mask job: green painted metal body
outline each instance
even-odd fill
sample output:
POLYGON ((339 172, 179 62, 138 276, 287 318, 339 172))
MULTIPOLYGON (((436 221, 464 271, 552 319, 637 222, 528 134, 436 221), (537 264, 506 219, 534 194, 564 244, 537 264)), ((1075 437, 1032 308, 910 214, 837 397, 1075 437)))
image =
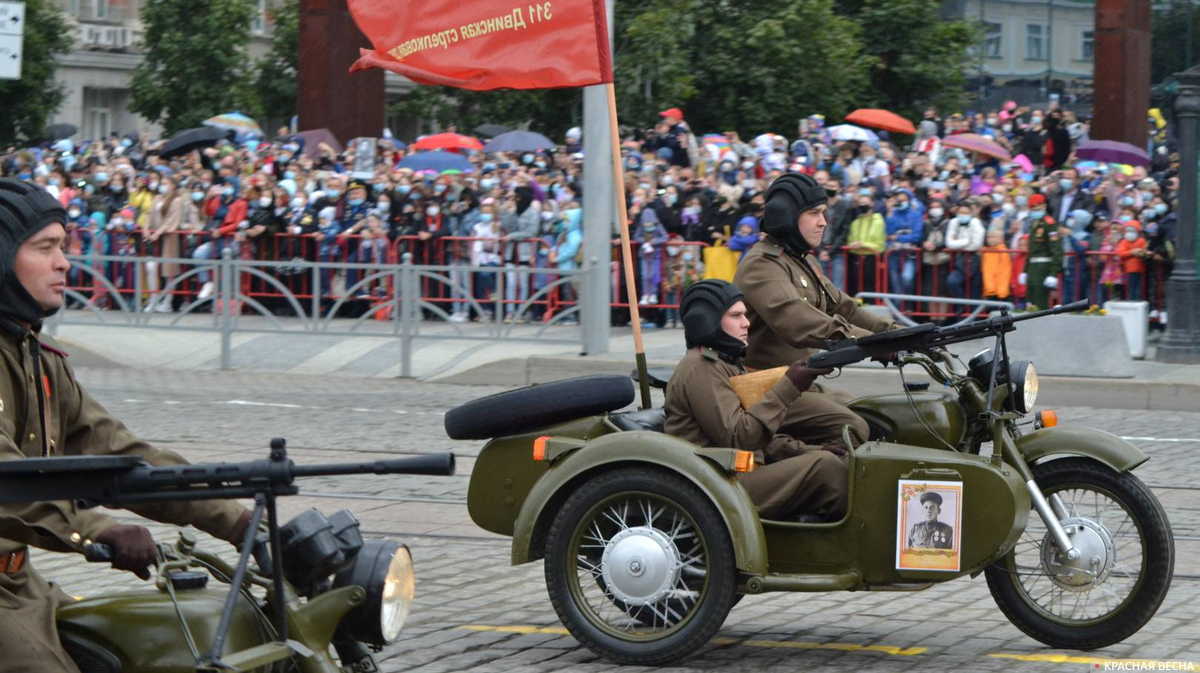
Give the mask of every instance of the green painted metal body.
POLYGON ((871 424, 886 429, 888 438, 896 443, 945 449, 952 447, 958 447, 963 438, 967 425, 964 411, 955 394, 951 392, 917 392, 912 395, 912 405, 905 394, 879 394, 856 399, 848 406, 871 424), (936 432, 936 436, 931 436, 929 430, 925 428, 920 419, 936 432), (919 416, 914 414, 914 406, 919 416))
POLYGON ((1081 456, 1094 459, 1121 473, 1130 471, 1149 460, 1149 456, 1135 446, 1120 437, 1104 431, 1081 427, 1056 427, 1042 429, 1018 438, 1015 444, 1030 465, 1049 459, 1070 456, 1081 456))

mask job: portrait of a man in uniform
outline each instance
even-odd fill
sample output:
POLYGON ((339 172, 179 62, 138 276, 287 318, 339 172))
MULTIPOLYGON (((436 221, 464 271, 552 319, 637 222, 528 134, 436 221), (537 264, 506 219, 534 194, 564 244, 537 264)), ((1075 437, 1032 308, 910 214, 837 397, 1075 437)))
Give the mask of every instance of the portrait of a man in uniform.
POLYGON ((918 499, 925 513, 925 520, 912 525, 908 536, 907 547, 912 548, 953 549, 953 526, 939 521, 943 499, 941 495, 936 492, 926 492, 918 499))
POLYGON ((900 480, 897 507, 896 546, 896 568, 900 570, 924 570, 955 571, 959 570, 962 528, 963 486, 961 482, 917 480, 900 480))

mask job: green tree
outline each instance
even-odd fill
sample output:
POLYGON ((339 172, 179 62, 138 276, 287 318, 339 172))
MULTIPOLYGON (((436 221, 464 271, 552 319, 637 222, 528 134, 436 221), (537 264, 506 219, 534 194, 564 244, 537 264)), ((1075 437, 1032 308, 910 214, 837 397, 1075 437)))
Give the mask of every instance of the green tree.
POLYGON ((265 57, 258 60, 255 90, 259 103, 259 108, 265 116, 274 119, 289 118, 296 113, 299 22, 299 0, 283 0, 280 4, 271 10, 270 15, 273 31, 271 38, 271 52, 265 57))
POLYGON ((904 116, 917 117, 925 106, 933 104, 945 109, 961 108, 966 102, 967 76, 978 71, 980 54, 977 49, 983 38, 981 30, 967 21, 948 21, 942 16, 942 0, 845 0, 836 4, 837 11, 858 23, 864 36, 862 54, 874 62, 871 77, 871 100, 863 100, 861 104, 875 103, 904 116))
POLYGON ((131 110, 149 120, 162 123, 168 135, 197 125, 210 116, 238 109, 252 113, 256 111, 256 100, 251 86, 252 74, 246 49, 251 37, 251 23, 257 10, 251 0, 149 0, 142 8, 145 58, 133 74, 131 110))
POLYGON ((26 7, 21 76, 19 80, 0 80, 0 141, 6 143, 40 140, 44 135, 47 120, 60 106, 64 98, 63 86, 55 82, 58 55, 66 53, 71 49, 73 40, 61 13, 46 0, 26 0, 26 7))
POLYGON ((1197 64, 1196 54, 1200 54, 1200 7, 1193 6, 1191 2, 1175 1, 1164 9, 1155 11, 1152 18, 1151 81, 1157 85, 1172 75, 1187 69, 1197 64))
POLYGON ((698 92, 693 42, 696 38, 693 9, 694 3, 689 0, 650 0, 642 3, 617 2, 614 83, 621 120, 651 120, 666 106, 689 100, 698 92))

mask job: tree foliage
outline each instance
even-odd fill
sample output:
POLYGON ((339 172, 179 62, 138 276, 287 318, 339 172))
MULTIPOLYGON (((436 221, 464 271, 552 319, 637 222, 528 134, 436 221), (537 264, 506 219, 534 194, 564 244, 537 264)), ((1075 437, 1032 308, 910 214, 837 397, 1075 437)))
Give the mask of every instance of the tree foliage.
POLYGON ((45 0, 26 0, 21 77, 17 80, 0 80, 0 141, 6 144, 22 141, 34 141, 43 139, 49 117, 61 106, 64 96, 63 86, 55 82, 58 55, 67 53, 71 48, 73 40, 61 12, 45 0))
POLYGON ((246 48, 251 38, 251 25, 258 7, 249 0, 148 0, 142 10, 145 58, 133 74, 131 110, 151 121, 162 122, 168 135, 198 125, 206 118, 233 110, 255 113, 257 105, 252 85, 252 72, 246 48))
POLYGON ((1154 11, 1152 25, 1151 66, 1151 81, 1156 84, 1162 82, 1174 74, 1187 69, 1197 64, 1200 53, 1200 7, 1194 5, 1190 2, 1173 2, 1164 9, 1154 11), (1190 55, 1188 50, 1189 38, 1189 27, 1192 32, 1191 39, 1192 46, 1190 55))
POLYGON ((281 0, 280 4, 270 10, 270 17, 273 28, 270 53, 257 61, 257 74, 255 88, 260 110, 265 116, 273 119, 290 118, 297 111, 297 82, 299 39, 299 0, 281 0))

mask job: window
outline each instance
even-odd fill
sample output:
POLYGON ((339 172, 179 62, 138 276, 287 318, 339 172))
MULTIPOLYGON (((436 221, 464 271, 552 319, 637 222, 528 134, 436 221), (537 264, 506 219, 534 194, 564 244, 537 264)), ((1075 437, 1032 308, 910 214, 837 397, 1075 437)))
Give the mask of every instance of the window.
POLYGON ((87 87, 83 89, 84 125, 85 137, 100 138, 107 136, 113 129, 112 123, 115 98, 111 89, 100 89, 87 87))
POLYGON ((252 24, 252 31, 254 35, 262 35, 265 33, 266 25, 266 0, 257 0, 257 12, 252 24))
POLYGON ((1002 38, 1002 25, 998 23, 983 22, 983 26, 985 34, 984 55, 988 58, 999 58, 1003 55, 1001 54, 1002 38))
POLYGON ((1044 26, 1037 24, 1027 24, 1026 29, 1027 40, 1026 49, 1026 60, 1047 60, 1047 55, 1045 47, 1044 26))
POLYGON ((100 20, 106 20, 108 17, 109 11, 109 4, 108 0, 95 0, 95 19, 100 20))
POLYGON ((1081 59, 1089 61, 1094 59, 1094 31, 1090 31, 1081 32, 1081 59))
POLYGON ((68 11, 71 16, 75 17, 79 17, 80 13, 80 0, 69 0, 68 5, 68 11))

